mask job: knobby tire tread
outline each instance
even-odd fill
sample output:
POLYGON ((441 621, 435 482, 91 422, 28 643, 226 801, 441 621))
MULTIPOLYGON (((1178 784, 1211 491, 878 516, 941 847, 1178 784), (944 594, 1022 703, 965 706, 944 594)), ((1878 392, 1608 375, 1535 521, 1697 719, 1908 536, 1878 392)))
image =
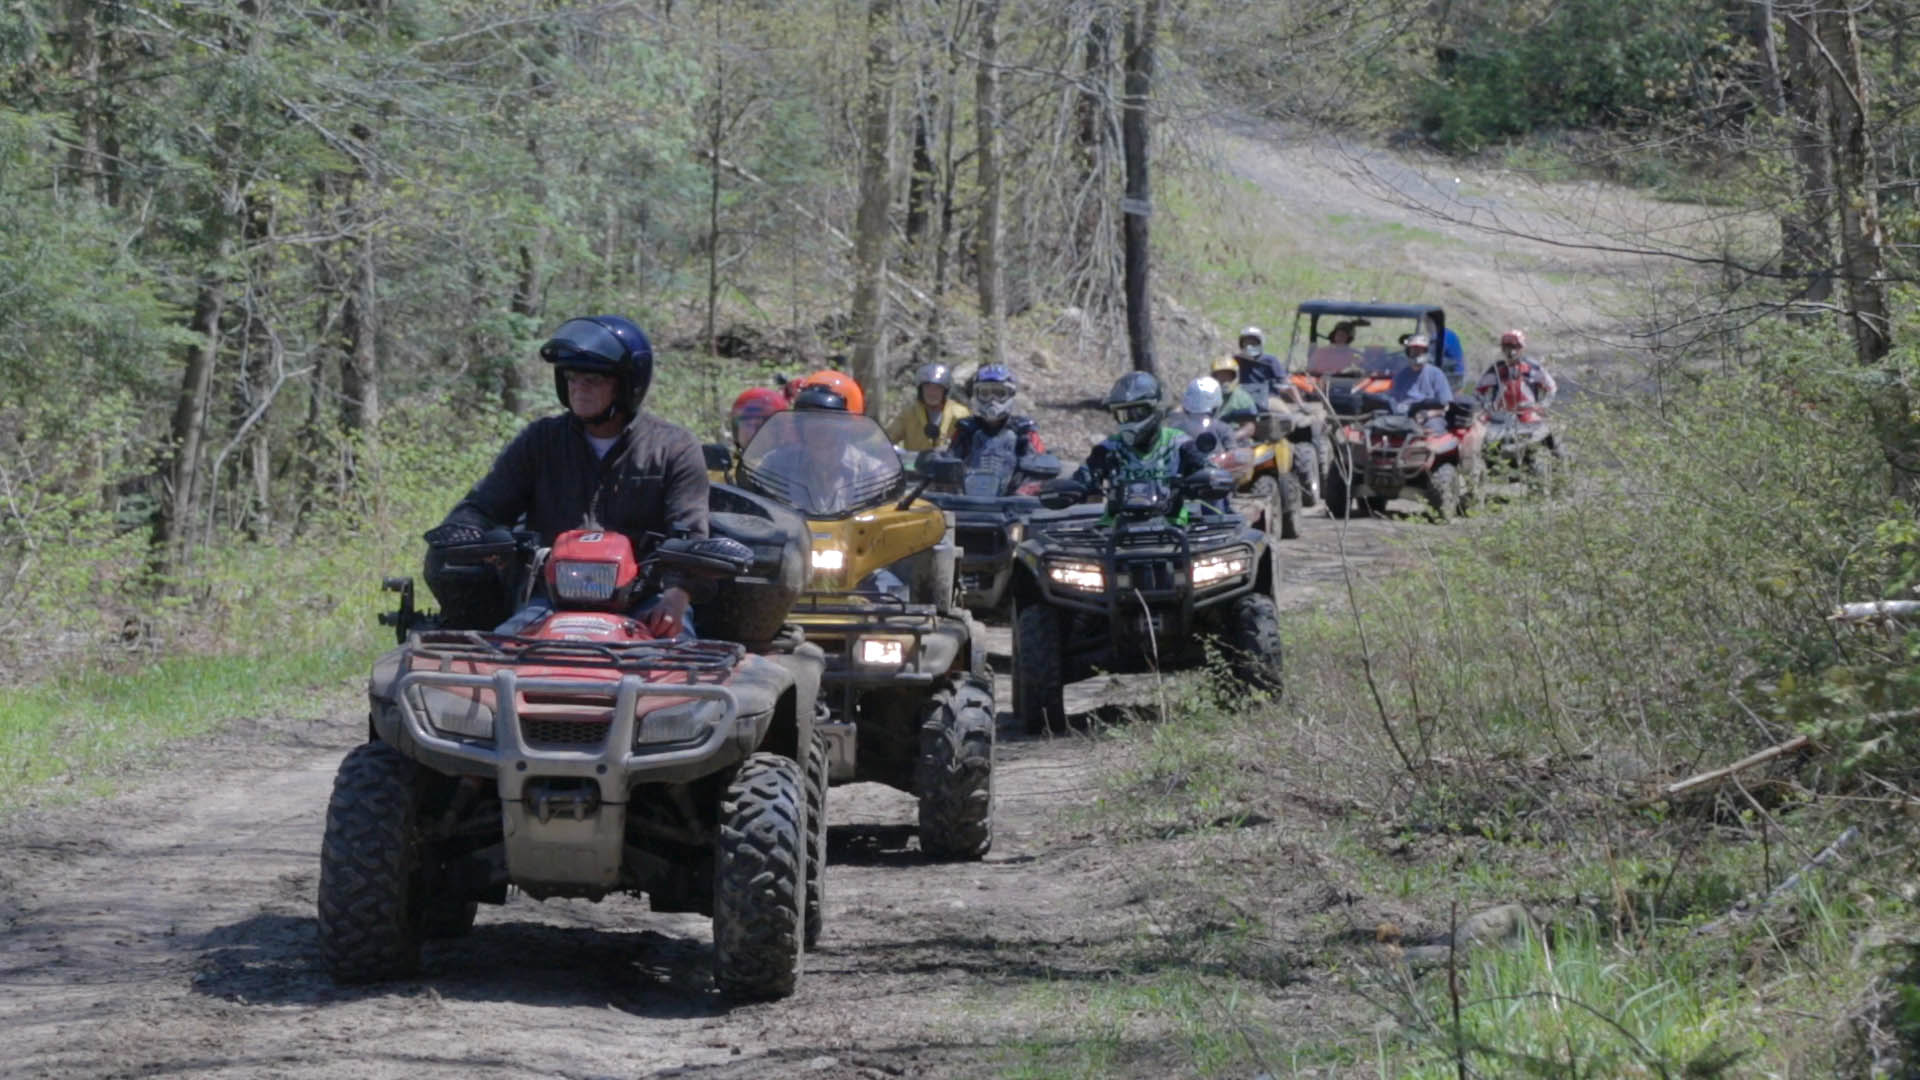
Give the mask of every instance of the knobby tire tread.
POLYGON ((801 941, 804 935, 805 791, 799 767, 783 755, 755 753, 742 765, 723 798, 715 866, 714 948, 715 982, 722 994, 733 1001, 768 1000, 792 995, 800 974, 801 941))
POLYGON ((919 837, 922 851, 931 858, 951 860, 979 859, 989 852, 992 842, 992 776, 995 715, 992 694, 971 678, 963 676, 948 682, 931 698, 923 714, 915 785, 919 801, 919 837))

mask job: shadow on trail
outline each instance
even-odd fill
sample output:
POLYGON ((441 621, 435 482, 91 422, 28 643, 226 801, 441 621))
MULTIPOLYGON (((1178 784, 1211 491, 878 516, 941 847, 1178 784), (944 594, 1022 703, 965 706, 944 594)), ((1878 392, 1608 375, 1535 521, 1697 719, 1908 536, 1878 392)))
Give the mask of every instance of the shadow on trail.
MULTIPOLYGON (((728 1009, 711 982, 711 943, 656 931, 562 926, 529 922, 481 922, 467 938, 426 943, 420 973, 408 978, 366 985, 337 986, 321 965, 313 917, 261 914, 210 932, 202 939, 199 969, 191 982, 196 993, 249 1005, 278 1006, 343 1004, 372 998, 432 995, 445 999, 554 1007, 610 1008, 654 1019, 689 1019, 724 1014, 728 1009)), ((488 913, 513 910, 482 907, 482 920, 488 913)))
POLYGON ((910 846, 909 840, 919 835, 917 826, 901 824, 846 824, 828 826, 828 865, 896 867, 930 865, 935 863, 921 852, 916 843, 910 846))

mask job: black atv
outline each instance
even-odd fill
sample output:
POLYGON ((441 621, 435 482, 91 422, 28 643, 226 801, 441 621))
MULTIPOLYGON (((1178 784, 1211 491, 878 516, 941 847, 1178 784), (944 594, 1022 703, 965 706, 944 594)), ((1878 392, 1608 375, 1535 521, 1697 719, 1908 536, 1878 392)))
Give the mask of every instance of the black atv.
POLYGON ((1063 686, 1101 671, 1121 673, 1189 668, 1204 660, 1203 634, 1220 638, 1235 673, 1250 686, 1278 691, 1282 673, 1276 595, 1277 571, 1267 536, 1218 504, 1232 489, 1231 475, 1213 468, 1178 482, 1132 477, 1111 482, 1100 504, 1070 506, 1081 494, 1064 481, 1051 485, 1040 497, 1051 509, 1032 515, 1017 553, 1012 591, 1015 610, 1013 651, 1015 716, 1028 733, 1066 730, 1063 686))
POLYGON ((960 550, 956 568, 963 595, 962 602, 978 617, 1004 611, 1009 599, 1008 588, 1013 576, 1015 550, 1024 537, 1026 519, 1043 509, 1037 494, 1020 494, 1021 490, 1058 476, 1062 469, 1058 458, 1047 454, 1031 454, 1020 457, 1017 468, 1009 471, 969 470, 959 491, 929 491, 926 498, 953 516, 956 542, 960 550))

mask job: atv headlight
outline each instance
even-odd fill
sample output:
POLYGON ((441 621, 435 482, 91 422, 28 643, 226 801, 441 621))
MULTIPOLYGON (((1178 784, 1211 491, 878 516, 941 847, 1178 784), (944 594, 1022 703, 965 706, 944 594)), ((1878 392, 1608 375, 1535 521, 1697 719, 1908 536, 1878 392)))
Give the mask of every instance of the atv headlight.
POLYGON ((634 745, 694 742, 706 737, 712 726, 721 720, 725 711, 724 703, 715 699, 694 699, 677 704, 658 708, 641 715, 635 729, 634 745))
POLYGON ((1009 526, 1008 533, 1011 543, 1016 546, 1023 542, 1025 534, 1025 523, 1016 521, 1009 526))
POLYGON ((842 571, 845 567, 846 560, 844 551, 836 548, 812 549, 811 556, 811 565, 814 570, 835 572, 842 571))
POLYGON ((1201 588, 1246 574, 1250 565, 1249 554, 1245 548, 1210 555, 1195 561, 1192 568, 1192 582, 1195 588, 1201 588))
POLYGON ((855 661, 862 665, 878 667, 898 667, 904 664, 912 649, 913 638, 909 636, 862 636, 856 640, 854 654, 855 661))
POLYGON ((415 685, 408 688, 413 707, 427 718, 429 725, 439 733, 473 740, 492 741, 494 734, 494 710, 478 700, 478 694, 465 694, 433 686, 415 685))
POLYGON ((1401 457, 1401 466, 1408 469, 1423 468, 1430 462, 1434 455, 1431 447, 1421 444, 1415 444, 1404 447, 1401 457))
POLYGON ((618 583, 619 564, 614 562, 565 560, 554 563, 554 594, 559 601, 567 603, 603 603, 613 599, 618 583))
POLYGON ((1052 561, 1047 564, 1048 578, 1057 584, 1074 589, 1088 591, 1104 591, 1106 582, 1101 567, 1095 564, 1073 561, 1052 561))

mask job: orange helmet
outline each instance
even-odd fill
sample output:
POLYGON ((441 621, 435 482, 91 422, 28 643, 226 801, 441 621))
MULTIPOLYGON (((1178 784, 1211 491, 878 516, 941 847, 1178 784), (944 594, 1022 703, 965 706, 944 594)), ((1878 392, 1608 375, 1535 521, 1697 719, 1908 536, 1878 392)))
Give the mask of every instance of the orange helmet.
POLYGON ((744 391, 735 399, 729 414, 729 425, 736 445, 744 447, 769 415, 787 409, 787 402, 780 390, 770 387, 751 387, 744 391))
POLYGON ((844 397, 848 412, 864 413, 864 394, 858 383, 847 373, 831 369, 825 369, 808 374, 799 381, 802 387, 817 386, 825 388, 844 397))

